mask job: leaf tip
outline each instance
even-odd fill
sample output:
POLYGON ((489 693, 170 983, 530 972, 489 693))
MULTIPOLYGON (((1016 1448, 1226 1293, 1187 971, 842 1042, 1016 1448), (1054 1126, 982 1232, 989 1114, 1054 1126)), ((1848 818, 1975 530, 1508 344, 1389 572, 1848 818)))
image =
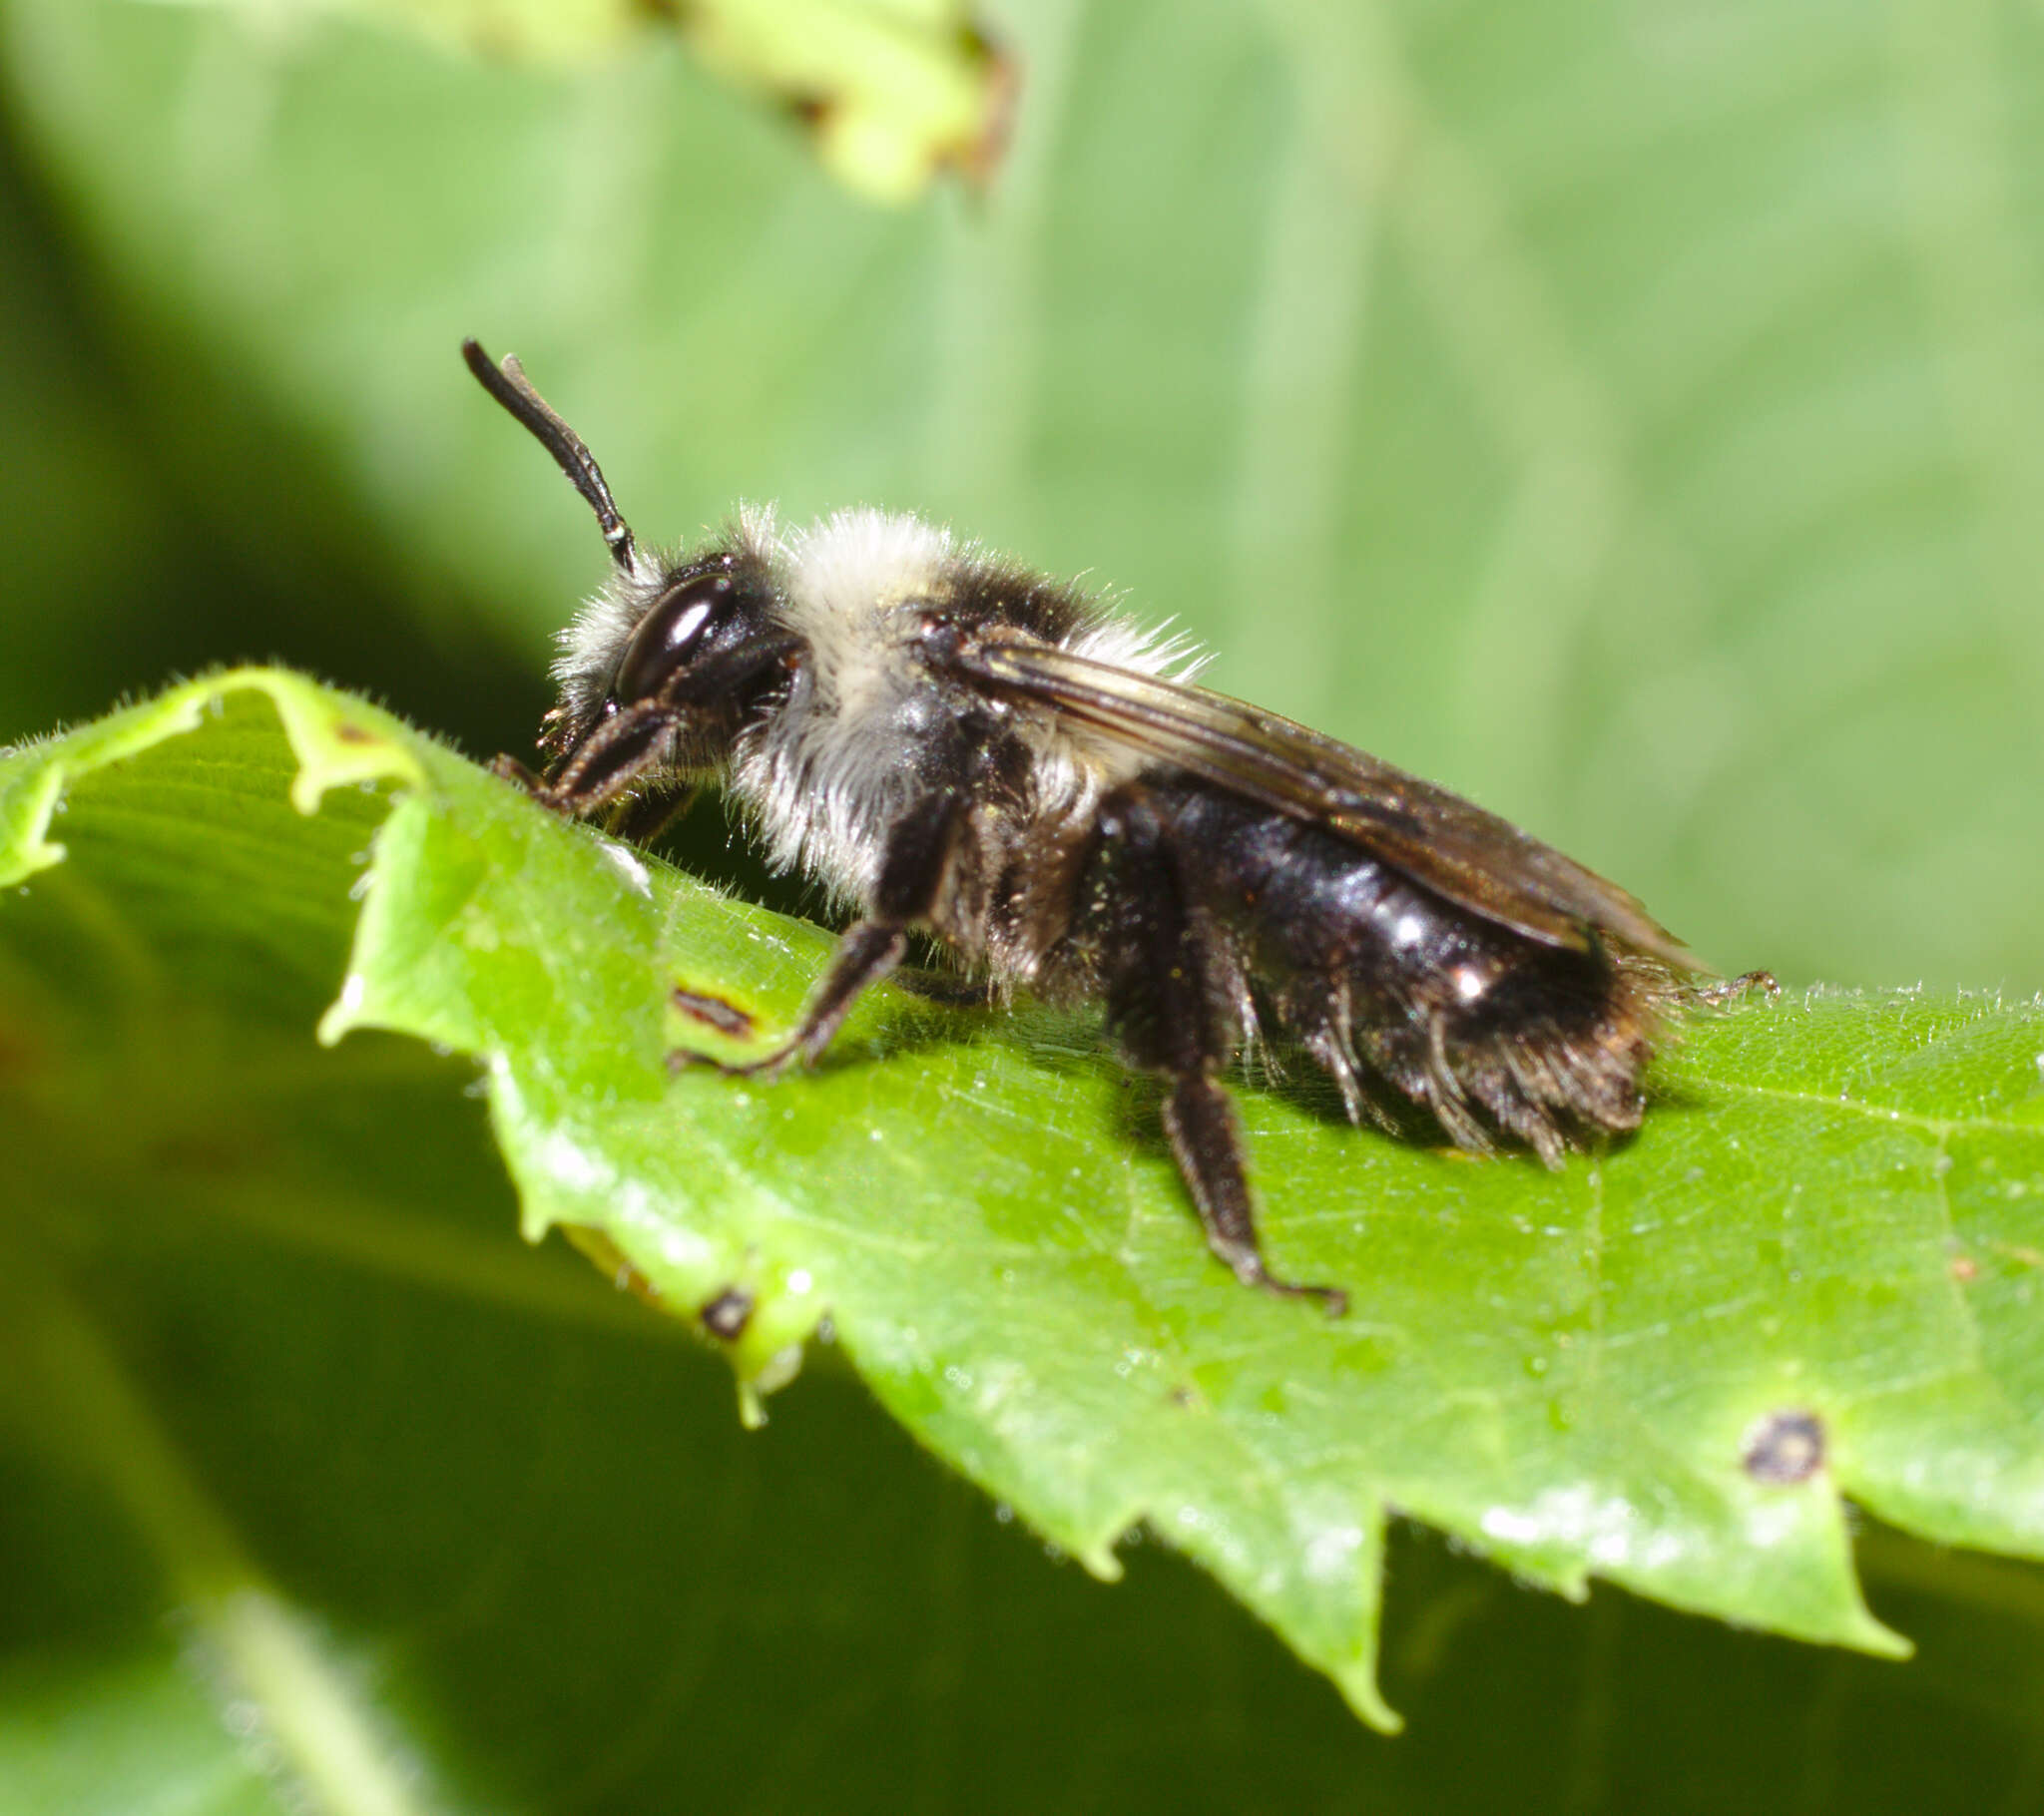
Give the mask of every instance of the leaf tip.
POLYGON ((1374 1653, 1364 1653, 1345 1661, 1330 1662, 1322 1666, 1352 1712, 1368 1726, 1384 1735, 1395 1735, 1403 1731, 1404 1719, 1384 1699, 1377 1682, 1374 1653))
POLYGON ((364 977, 358 972, 351 970, 344 979, 338 996, 322 1015, 315 1029, 315 1036, 320 1047, 331 1048, 360 1025, 360 1014, 366 999, 367 987, 364 977))
POLYGON ((47 837, 50 821, 57 808, 66 776, 65 766, 50 760, 40 774, 32 774, 19 801, 3 816, 14 824, 0 842, 0 887, 22 882, 36 873, 62 863, 67 855, 66 845, 47 837))
POLYGON ((338 786, 386 780, 403 785, 419 785, 425 777, 417 758, 383 727, 374 723, 372 710, 360 701, 338 701, 317 686, 290 673, 272 670, 241 672, 221 680, 260 687, 272 700, 298 765, 289 790, 292 806, 303 815, 316 812, 325 793, 338 786))
POLYGON ((1873 1656, 1900 1661, 1913 1657, 1916 1647, 1911 1639, 1882 1622, 1862 1606, 1837 1636, 1837 1643, 1873 1656))
POLYGON ((1118 1583, 1124 1575, 1124 1567, 1114 1548, 1116 1541, 1109 1539, 1072 1547, 1072 1554, 1086 1571, 1097 1581, 1104 1583, 1118 1583))

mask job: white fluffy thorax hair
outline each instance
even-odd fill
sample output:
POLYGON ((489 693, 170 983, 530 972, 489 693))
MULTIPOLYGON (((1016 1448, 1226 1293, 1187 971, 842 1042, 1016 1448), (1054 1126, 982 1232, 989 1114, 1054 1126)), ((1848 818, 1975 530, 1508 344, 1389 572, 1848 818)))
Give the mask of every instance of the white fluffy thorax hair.
MULTIPOLYGON (((1133 623, 1072 592, 1038 580, 920 517, 868 508, 842 509, 806 527, 781 530, 771 507, 745 506, 727 532, 726 545, 769 576, 777 618, 804 646, 787 700, 741 735, 725 782, 737 805, 756 823, 776 867, 813 874, 841 903, 862 909, 869 900, 886 831, 916 787, 915 757, 945 708, 911 648, 930 606, 947 604, 961 588, 996 577, 1014 587, 1036 586, 1071 602, 1057 642, 1077 653, 1144 673, 1188 679, 1199 660, 1185 641, 1133 623)), ((1035 797, 1042 813, 1058 817, 1088 811, 1103 790, 1135 772, 1139 759, 1024 705, 984 702, 1030 743, 1035 797)), ((641 564, 592 600, 567 634, 555 672, 572 711, 589 712, 601 704, 635 626, 659 595, 659 568, 641 564)))

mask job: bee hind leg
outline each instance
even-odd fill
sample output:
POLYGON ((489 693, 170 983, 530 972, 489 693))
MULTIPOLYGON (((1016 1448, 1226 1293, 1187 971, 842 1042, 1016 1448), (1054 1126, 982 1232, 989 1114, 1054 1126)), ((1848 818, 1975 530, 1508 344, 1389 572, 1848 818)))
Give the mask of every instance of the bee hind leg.
POLYGON ((1200 1214, 1210 1248, 1244 1283, 1283 1296, 1316 1299, 1330 1317, 1345 1314, 1347 1293, 1334 1286, 1294 1283, 1268 1272, 1257 1235, 1241 1140, 1232 1105, 1224 1087, 1209 1074, 1195 1073, 1177 1078, 1163 1106, 1163 1122, 1177 1164, 1200 1214))
POLYGON ((1243 1143, 1230 1097, 1218 1078, 1242 1037, 1233 992, 1217 987, 1226 967, 1188 908, 1181 861, 1162 805, 1140 784, 1131 784, 1103 804, 1106 923, 1099 927, 1109 1024, 1130 1063, 1169 1081, 1161 1119, 1178 1167, 1201 1218, 1210 1249, 1245 1283, 1279 1295, 1317 1300, 1332 1317, 1346 1310, 1346 1294, 1336 1287, 1295 1283, 1270 1273, 1259 1241, 1243 1143))

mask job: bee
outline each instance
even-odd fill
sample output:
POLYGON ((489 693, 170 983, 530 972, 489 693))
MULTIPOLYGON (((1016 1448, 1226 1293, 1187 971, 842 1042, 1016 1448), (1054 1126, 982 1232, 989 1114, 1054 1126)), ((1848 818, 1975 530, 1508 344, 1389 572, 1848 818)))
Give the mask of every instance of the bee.
POLYGON ((540 774, 498 758, 547 807, 643 833, 705 783, 724 789, 779 865, 822 882, 851 919, 792 1033, 751 1072, 815 1063, 862 992, 901 963, 912 933, 931 935, 1000 1000, 1021 987, 1055 1002, 1097 1001, 1124 1062, 1162 1081, 1161 1125, 1212 1251, 1247 1285, 1344 1310, 1345 1292, 1274 1273, 1261 1249, 1244 1139, 1223 1078, 1249 1045, 1274 1037, 1302 1050, 1332 1079, 1350 1120, 1397 1130, 1415 1108, 1472 1155, 1517 1141, 1557 1168, 1569 1149, 1640 1126, 1645 1067, 1683 1004, 1711 994, 1701 962, 1623 890, 1471 802, 1306 727, 1192 683, 1189 649, 1131 623, 1085 591, 1026 570, 915 516, 855 508, 785 531, 769 509, 742 508, 721 536, 680 555, 641 549, 587 448, 508 357, 497 365, 470 339, 463 355, 482 386, 549 451, 595 514, 614 566, 563 638, 540 774))

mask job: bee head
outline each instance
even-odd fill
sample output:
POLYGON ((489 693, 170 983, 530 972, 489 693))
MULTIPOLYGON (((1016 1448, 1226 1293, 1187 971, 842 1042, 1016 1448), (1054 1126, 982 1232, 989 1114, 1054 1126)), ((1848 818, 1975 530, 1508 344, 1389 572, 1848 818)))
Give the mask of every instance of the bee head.
POLYGON ((547 449, 594 512, 616 569, 611 582, 572 629, 556 671, 562 701, 547 717, 541 741, 550 758, 541 797, 575 814, 594 813, 646 781, 676 780, 722 765, 749 712, 783 676, 801 644, 775 621, 770 570, 744 523, 726 546, 682 560, 650 560, 640 550, 587 446, 537 393, 514 357, 495 364, 473 339, 463 342, 464 359, 487 391, 547 449))

